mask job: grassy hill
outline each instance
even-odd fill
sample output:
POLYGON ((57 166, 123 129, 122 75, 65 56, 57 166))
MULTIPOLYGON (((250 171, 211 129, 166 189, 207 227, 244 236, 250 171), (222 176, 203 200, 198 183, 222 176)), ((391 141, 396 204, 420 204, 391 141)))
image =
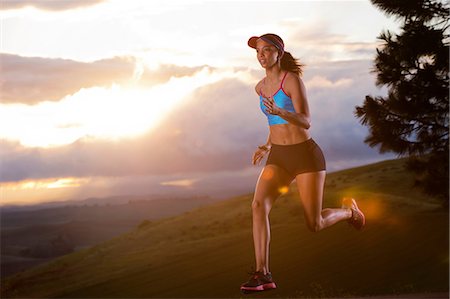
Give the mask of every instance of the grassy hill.
POLYGON ((239 285, 248 278, 247 273, 254 264, 251 224, 251 208, 252 194, 242 196, 190 211, 178 216, 156 221, 145 221, 129 232, 94 247, 65 256, 49 263, 18 274, 1 282, 1 297, 128 298, 168 298, 181 297, 185 298, 278 297, 282 298, 343 297, 438 292, 448 292, 449 243, 448 212, 412 187, 413 178, 403 170, 404 160, 394 160, 328 174, 325 194, 324 207, 338 206, 343 195, 355 197, 367 216, 367 227, 362 231, 355 231, 344 222, 314 235, 306 229, 295 185, 291 185, 290 191, 278 200, 271 214, 272 233, 271 254, 271 270, 279 289, 245 296, 239 292, 239 285))

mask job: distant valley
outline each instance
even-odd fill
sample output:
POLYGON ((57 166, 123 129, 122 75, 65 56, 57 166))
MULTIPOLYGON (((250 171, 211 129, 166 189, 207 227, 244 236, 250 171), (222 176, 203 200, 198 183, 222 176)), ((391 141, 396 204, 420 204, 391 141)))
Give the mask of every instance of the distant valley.
POLYGON ((72 201, 52 203, 45 203, 33 206, 19 207, 6 207, 1 209, 1 276, 5 277, 26 269, 51 260, 56 257, 98 244, 130 230, 142 223, 176 215, 200 206, 218 201, 209 197, 163 198, 153 199, 149 196, 118 196, 107 198, 92 198, 81 201, 72 201))

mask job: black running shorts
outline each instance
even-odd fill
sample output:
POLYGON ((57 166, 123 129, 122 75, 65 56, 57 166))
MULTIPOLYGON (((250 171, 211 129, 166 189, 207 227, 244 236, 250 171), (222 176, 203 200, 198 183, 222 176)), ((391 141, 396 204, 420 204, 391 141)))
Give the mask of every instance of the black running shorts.
POLYGON ((294 179, 299 174, 311 172, 316 172, 326 170, 326 165, 323 153, 319 146, 315 142, 312 138, 306 141, 298 144, 288 145, 281 145, 273 144, 266 163, 266 165, 274 164, 282 168, 294 179))

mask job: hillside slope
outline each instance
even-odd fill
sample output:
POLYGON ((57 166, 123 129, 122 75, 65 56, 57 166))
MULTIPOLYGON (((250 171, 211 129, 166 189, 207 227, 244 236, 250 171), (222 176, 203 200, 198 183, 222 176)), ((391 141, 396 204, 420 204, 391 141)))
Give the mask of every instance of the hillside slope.
MULTIPOLYGON (((244 296, 253 297, 343 297, 434 292, 448 292, 449 241, 448 212, 416 190, 411 189, 412 177, 403 170, 404 160, 393 160, 334 173, 328 176, 324 206, 337 206, 344 195, 356 197, 367 216, 367 226, 362 232, 355 231, 344 222, 314 235, 306 229, 295 186, 291 185, 290 191, 278 200, 271 214, 272 233, 271 254, 271 270, 278 285, 278 290, 244 296)), ((179 216, 152 222, 143 222, 134 230, 94 247, 58 259, 50 263, 16 275, 2 282, 1 297, 124 298, 177 297, 206 298, 243 297, 238 286, 247 279, 247 273, 253 265, 253 251, 250 204, 253 196, 249 194, 188 212, 179 216)))

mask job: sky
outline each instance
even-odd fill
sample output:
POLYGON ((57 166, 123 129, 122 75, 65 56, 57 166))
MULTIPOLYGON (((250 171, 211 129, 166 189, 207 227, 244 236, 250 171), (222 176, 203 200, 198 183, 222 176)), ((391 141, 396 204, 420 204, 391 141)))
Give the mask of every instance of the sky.
POLYGON ((386 90, 375 85, 375 74, 371 72, 377 47, 382 46, 377 38, 383 30, 399 31, 399 25, 367 1, 237 1, 51 0, 0 0, 0 204, 28 204, 46 201, 73 200, 95 197, 144 194, 184 196, 207 195, 220 198, 252 192, 263 165, 252 166, 251 157, 257 145, 265 143, 268 132, 267 120, 259 109, 259 100, 253 88, 265 74, 256 59, 255 51, 247 46, 248 37, 274 32, 283 38, 286 50, 306 65, 302 79, 306 87, 312 118, 311 134, 324 152, 329 172, 392 158, 392 154, 383 155, 363 142, 369 131, 354 116, 355 106, 362 104, 366 95, 386 95, 386 90))

